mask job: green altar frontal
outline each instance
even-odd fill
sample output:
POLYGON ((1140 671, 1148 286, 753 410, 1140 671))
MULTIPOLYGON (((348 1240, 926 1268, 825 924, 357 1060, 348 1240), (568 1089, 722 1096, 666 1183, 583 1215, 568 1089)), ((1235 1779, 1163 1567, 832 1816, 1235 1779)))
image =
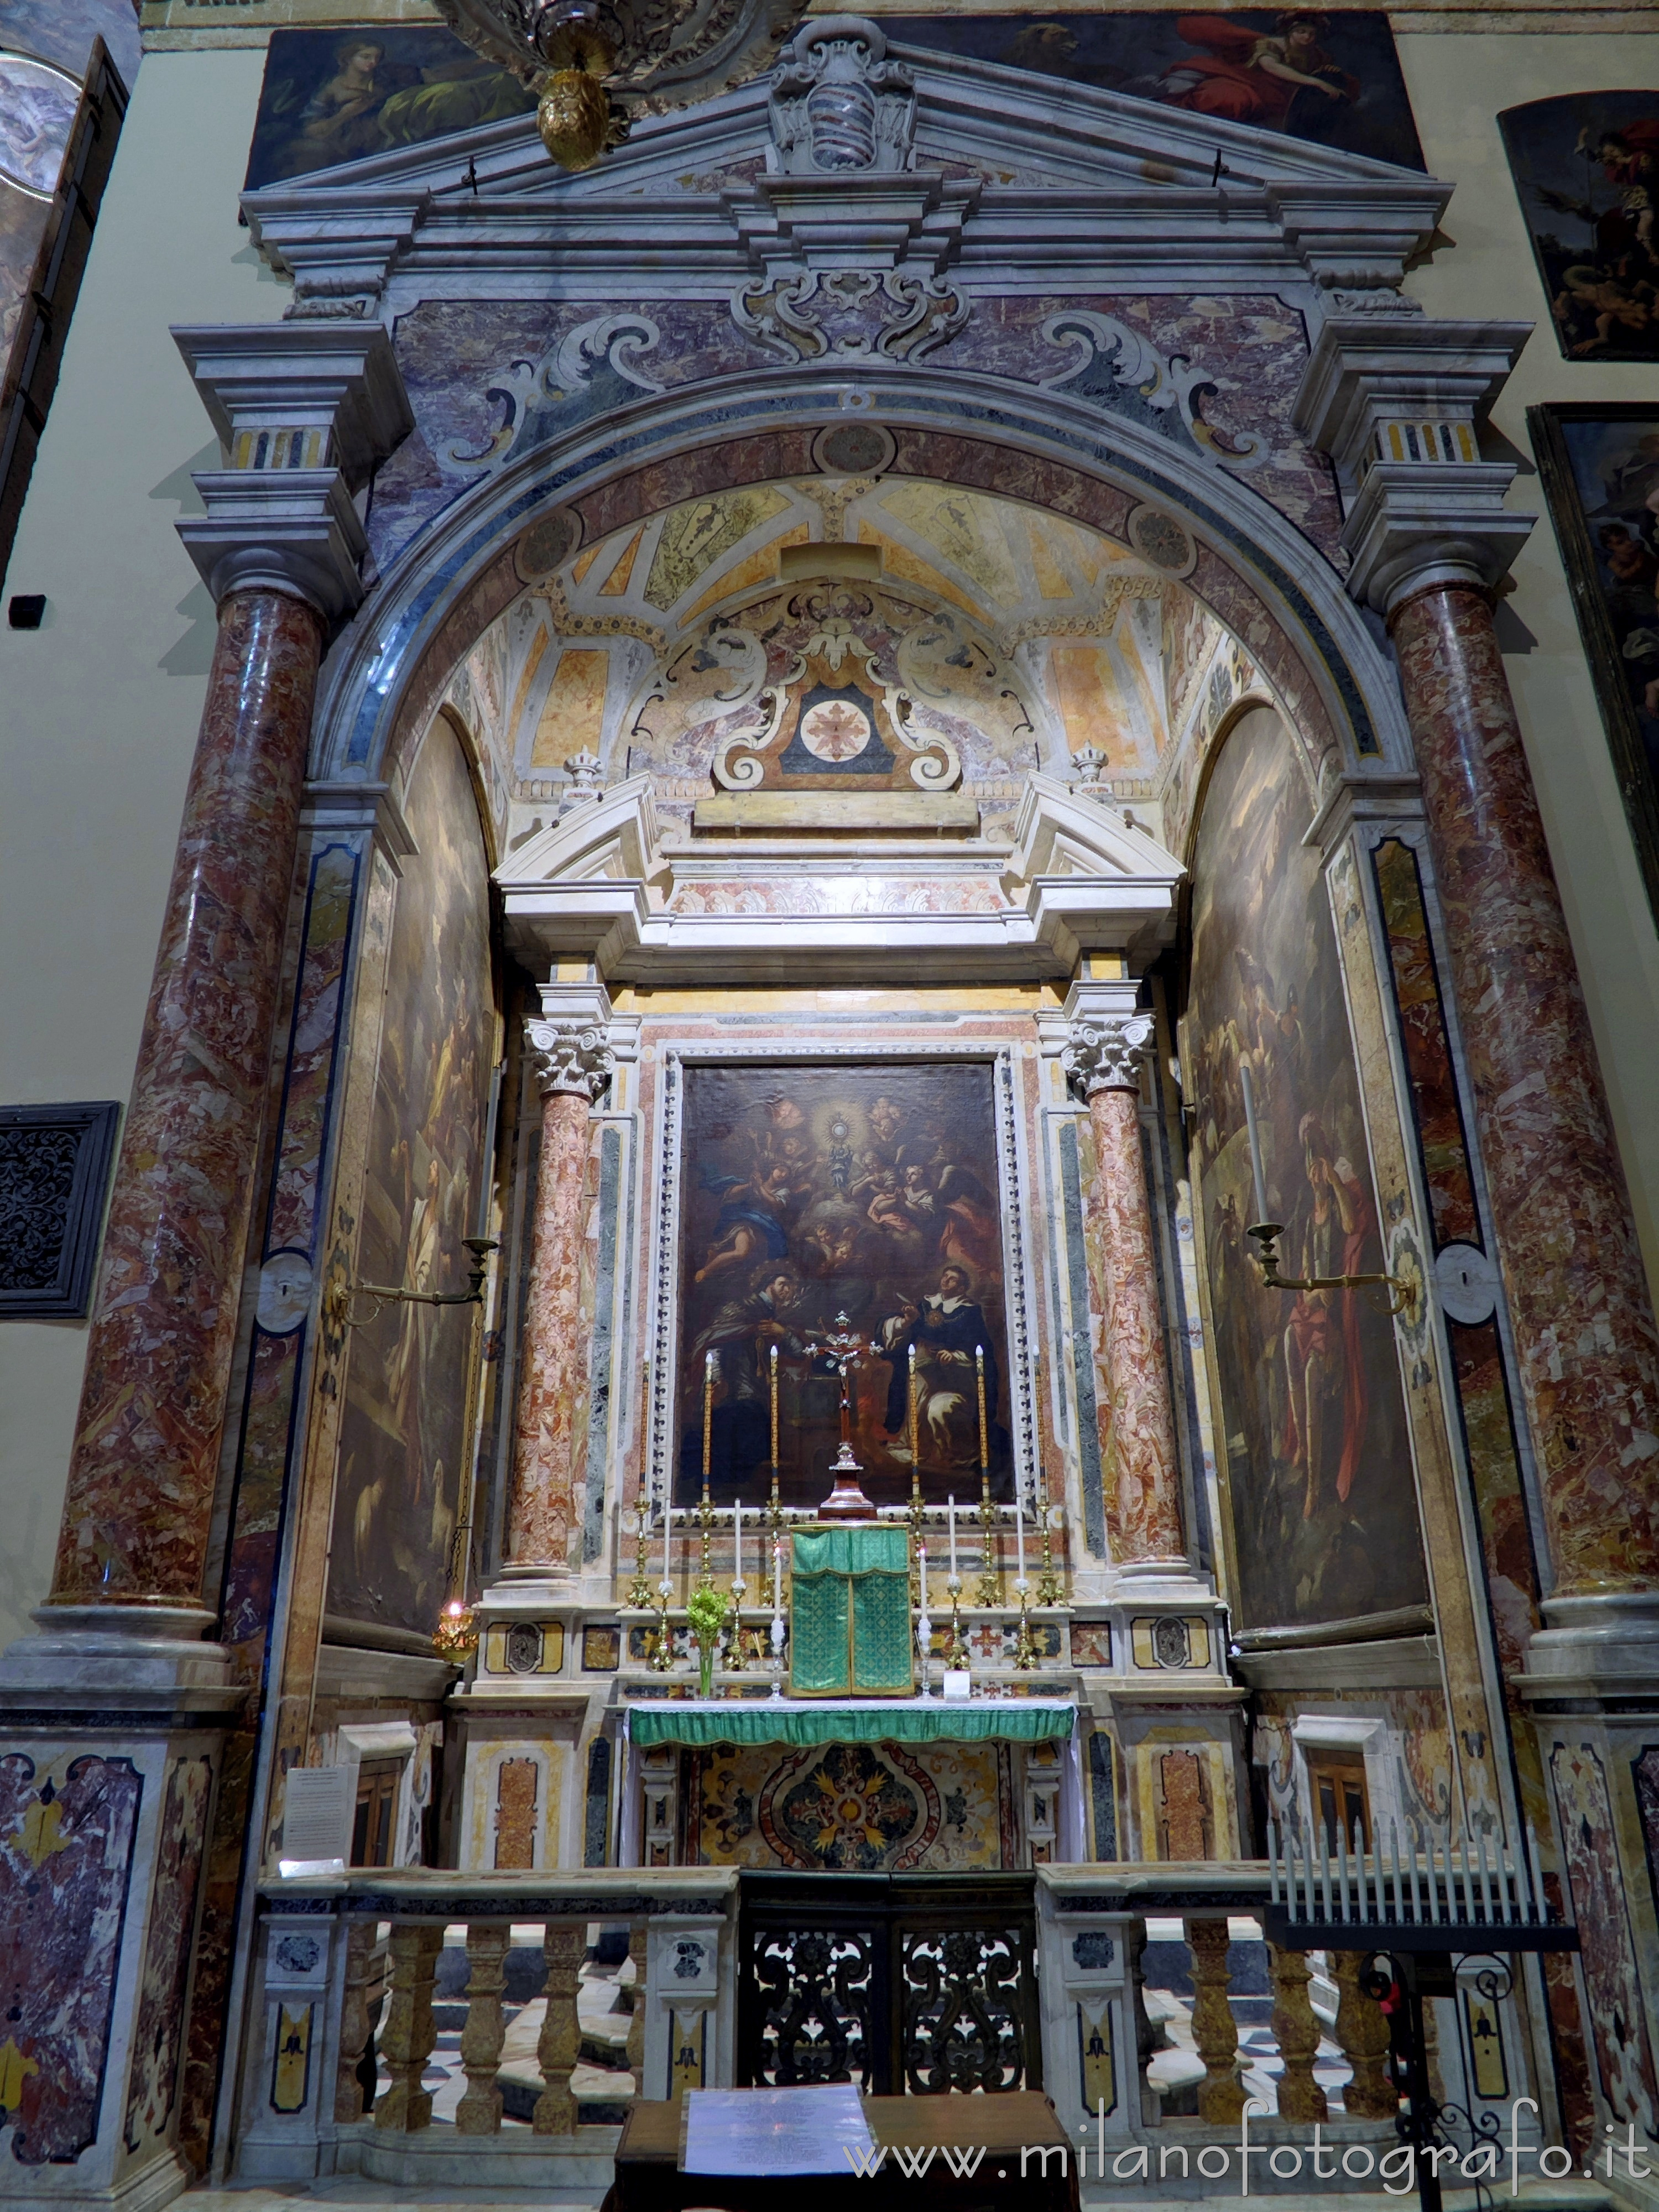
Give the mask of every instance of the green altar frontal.
POLYGON ((914 1691, 908 1530, 901 1525, 861 1524, 798 1528, 793 1532, 789 1693, 793 1698, 910 1697, 914 1691))
POLYGON ((850 1701, 803 1708, 778 1702, 676 1702, 629 1706, 625 1726, 634 1749, 780 1744, 802 1748, 833 1742, 993 1741, 1030 1744, 1068 1741, 1075 1731, 1076 1707, 1070 1702, 1009 1699, 946 1701, 936 1698, 866 1705, 850 1701))

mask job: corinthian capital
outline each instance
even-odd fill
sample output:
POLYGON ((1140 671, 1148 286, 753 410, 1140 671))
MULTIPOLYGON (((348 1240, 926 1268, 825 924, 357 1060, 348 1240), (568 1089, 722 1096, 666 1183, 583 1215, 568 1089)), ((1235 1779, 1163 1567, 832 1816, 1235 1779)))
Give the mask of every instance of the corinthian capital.
POLYGON ((592 1103, 609 1085, 616 1064, 603 1027, 580 1018, 535 1017, 526 1021, 527 1041, 534 1060, 538 1090, 544 1097, 551 1094, 578 1095, 592 1103))
POLYGON ((1155 1022, 1151 1014, 1134 1012, 1120 1015, 1106 1015, 1074 1023, 1060 1059, 1067 1078, 1085 1099, 1105 1089, 1139 1090, 1139 1066, 1154 1032, 1155 1022))

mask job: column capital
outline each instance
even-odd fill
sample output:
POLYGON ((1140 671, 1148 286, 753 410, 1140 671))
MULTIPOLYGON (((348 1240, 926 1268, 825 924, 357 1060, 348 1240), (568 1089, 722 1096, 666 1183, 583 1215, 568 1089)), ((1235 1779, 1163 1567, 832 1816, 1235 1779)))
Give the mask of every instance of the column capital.
POLYGON ((1140 1066, 1155 1030, 1154 1017, 1144 1012, 1113 1014, 1097 1014, 1073 1022, 1060 1060, 1068 1079, 1086 1099, 1108 1088, 1139 1091, 1140 1066))
POLYGON ((602 985, 591 981, 568 983, 555 980, 541 986, 543 1012, 526 1021, 526 1042, 534 1060, 538 1087, 542 1096, 573 1094, 593 1103, 610 1084, 617 1062, 609 1044, 610 1000, 602 985))
POLYGON ((1349 315, 1328 319, 1316 340, 1292 411, 1297 426, 1335 465, 1349 512, 1341 538, 1352 561, 1347 583, 1351 595, 1386 615, 1411 592, 1439 582, 1494 586, 1504 575, 1537 519, 1504 504, 1516 471, 1510 464, 1481 459, 1479 431, 1533 326, 1528 324, 1349 315))
POLYGON ((174 328, 173 334, 227 453, 229 466, 193 476, 207 512, 179 520, 179 533, 216 602, 237 590, 271 590, 300 598, 333 623, 351 612, 364 596, 359 568, 367 543, 353 497, 413 426, 412 416, 390 339, 379 325, 350 328, 303 323, 246 328, 174 328))

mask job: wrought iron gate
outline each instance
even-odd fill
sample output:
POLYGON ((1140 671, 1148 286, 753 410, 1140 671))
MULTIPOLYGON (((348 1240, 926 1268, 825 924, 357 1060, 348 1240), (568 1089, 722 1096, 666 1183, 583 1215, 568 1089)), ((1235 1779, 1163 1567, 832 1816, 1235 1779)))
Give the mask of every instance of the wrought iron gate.
POLYGON ((851 2080, 877 2095, 1041 2088, 1042 2077, 1035 1960, 1034 1878, 1030 1874, 907 1875, 744 1873, 740 1879, 738 2073, 741 2084, 781 2086, 851 2080))

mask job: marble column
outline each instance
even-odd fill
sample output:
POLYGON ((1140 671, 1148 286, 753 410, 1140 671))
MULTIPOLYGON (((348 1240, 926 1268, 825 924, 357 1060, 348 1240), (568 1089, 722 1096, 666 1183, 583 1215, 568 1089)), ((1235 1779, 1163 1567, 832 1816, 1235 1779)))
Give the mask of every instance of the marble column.
POLYGON ((1395 598, 1389 618, 1424 785, 1439 896, 1528 1413, 1539 1458, 1555 1583, 1550 1614, 1561 1620, 1563 1601, 1652 1589, 1659 1576, 1659 1338, 1578 975, 1486 590, 1474 582, 1443 577, 1395 598))
POLYGON ((1075 1022, 1061 1060, 1066 1073, 1088 1102, 1096 1154, 1096 1176, 1089 1195, 1087 1226, 1103 1301, 1103 1361, 1110 1429, 1106 1471, 1105 1522, 1115 1561, 1185 1573, 1179 1503, 1180 1480, 1169 1367, 1139 1118, 1139 1070, 1155 1025, 1150 1014, 1126 1013, 1075 1022))
POLYGON ((238 591, 224 599, 115 1180, 50 1605, 179 1608, 202 1626, 201 1590, 248 1221, 323 623, 316 608, 271 591, 238 591))
POLYGON ((542 1103, 542 1133, 520 1377, 512 1483, 507 1506, 507 1575, 514 1580, 565 1576, 572 1568, 570 1550, 576 1510, 576 1424, 586 1379, 587 1350, 580 1325, 580 1270, 592 1104, 609 1083, 614 1063, 605 1041, 609 1009, 597 987, 587 987, 592 1005, 530 1020, 526 1030, 542 1103))

